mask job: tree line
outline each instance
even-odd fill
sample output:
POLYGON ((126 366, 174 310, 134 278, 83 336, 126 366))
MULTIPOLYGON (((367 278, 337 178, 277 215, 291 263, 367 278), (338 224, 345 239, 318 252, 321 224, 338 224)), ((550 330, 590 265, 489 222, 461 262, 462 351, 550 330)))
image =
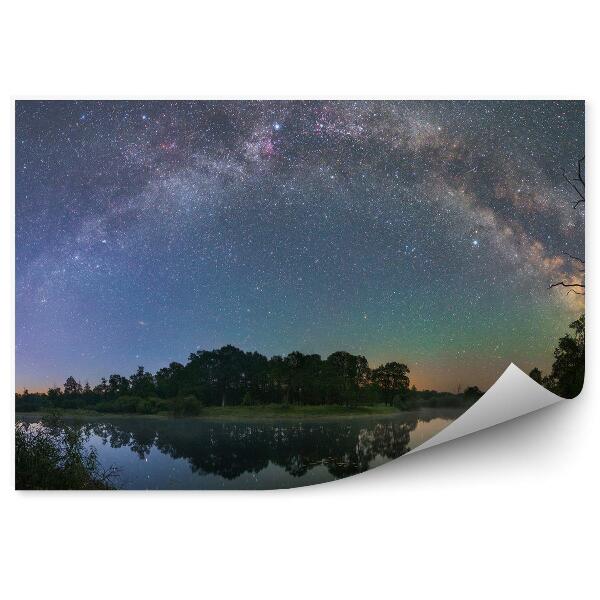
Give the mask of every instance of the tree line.
POLYGON ((203 350, 190 354, 186 365, 174 361, 154 374, 141 366, 129 377, 114 373, 92 388, 87 382, 83 385, 72 376, 68 377, 63 387, 51 387, 46 394, 31 394, 26 390, 17 397, 18 410, 34 410, 42 404, 62 408, 91 408, 103 412, 129 412, 152 413, 168 410, 180 414, 195 414, 204 406, 256 405, 260 404, 345 405, 384 403, 390 405, 402 405, 410 386, 409 369, 405 363, 389 362, 371 370, 366 357, 342 351, 334 352, 324 360, 317 354, 305 354, 295 351, 284 357, 275 355, 270 359, 257 352, 245 352, 231 345, 210 351, 203 350))
MULTIPOLYGON (((461 395, 410 388, 409 369, 404 363, 389 362, 371 370, 366 357, 342 351, 335 352, 323 360, 319 354, 305 354, 295 351, 285 357, 275 356, 269 359, 258 352, 245 352, 231 345, 211 351, 202 350, 191 354, 186 365, 174 362, 152 374, 141 366, 129 377, 113 374, 92 388, 87 382, 83 385, 72 376, 68 377, 63 387, 51 387, 46 394, 25 392, 16 395, 16 410, 25 412, 55 407, 67 409, 88 408, 101 412, 142 413, 169 412, 182 415, 198 414, 203 406, 258 405, 262 404, 335 405, 352 406, 384 403, 402 408, 415 408, 421 406, 446 407, 472 403, 484 393, 476 386, 467 387, 461 395)), ((554 362, 549 373, 545 375, 536 367, 529 373, 532 378, 561 397, 569 398, 578 395, 583 386, 585 367, 585 316, 581 316, 569 326, 573 332, 561 337, 554 352, 554 362)))

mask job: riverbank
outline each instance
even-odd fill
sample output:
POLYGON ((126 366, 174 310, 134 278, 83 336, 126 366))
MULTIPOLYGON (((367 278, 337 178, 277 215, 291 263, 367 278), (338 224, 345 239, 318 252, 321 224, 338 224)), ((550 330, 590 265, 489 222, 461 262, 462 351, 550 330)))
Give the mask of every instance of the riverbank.
MULTIPOLYGON (((181 418, 204 420, 242 420, 289 419, 293 420, 304 419, 348 419, 372 416, 376 417, 397 415, 403 412, 399 408, 381 404, 377 405, 356 406, 348 407, 336 405, 295 405, 233 406, 214 406, 202 408, 200 414, 181 418)), ((135 418, 154 419, 178 418, 167 412, 145 415, 137 413, 104 413, 87 409, 71 409, 69 410, 60 410, 59 414, 63 417, 76 418, 135 418)), ((33 412, 17 412, 15 417, 44 417, 51 413, 42 411, 33 412)))
POLYGON ((15 426, 15 490, 104 490, 113 489, 112 479, 116 476, 116 471, 113 467, 103 468, 95 451, 86 447, 84 437, 80 428, 71 426, 62 421, 57 426, 45 428, 29 428, 18 422, 15 426))

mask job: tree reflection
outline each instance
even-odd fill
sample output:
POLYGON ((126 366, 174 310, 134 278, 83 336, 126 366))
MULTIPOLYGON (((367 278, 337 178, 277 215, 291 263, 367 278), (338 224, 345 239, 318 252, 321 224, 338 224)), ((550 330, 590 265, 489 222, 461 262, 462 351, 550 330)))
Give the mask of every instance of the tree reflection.
POLYGON ((144 460, 153 448, 175 459, 186 459, 194 473, 213 474, 232 480, 245 473, 258 474, 271 463, 280 466, 293 477, 300 478, 317 466, 325 466, 333 478, 346 477, 367 470, 376 459, 390 460, 409 451, 410 435, 419 422, 432 419, 417 413, 405 413, 403 420, 344 421, 291 423, 287 422, 213 422, 194 419, 156 419, 122 418, 118 420, 87 423, 81 426, 87 436, 94 435, 113 448, 128 447, 144 460))

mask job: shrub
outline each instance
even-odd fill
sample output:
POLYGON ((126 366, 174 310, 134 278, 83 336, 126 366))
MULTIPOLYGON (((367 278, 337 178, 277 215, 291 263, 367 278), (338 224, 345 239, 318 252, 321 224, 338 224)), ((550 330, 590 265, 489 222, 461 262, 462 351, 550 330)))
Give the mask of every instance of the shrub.
POLYGON ((17 397, 15 401, 15 408, 16 412, 33 412, 43 410, 47 408, 49 404, 47 396, 41 394, 31 395, 17 397))
POLYGON ((120 396, 114 400, 114 404, 116 409, 115 412, 126 413, 131 413, 136 412, 137 408, 140 403, 144 401, 140 396, 134 396, 124 395, 120 396))
POLYGON ((194 394, 175 398, 173 409, 176 416, 194 416, 200 414, 201 410, 203 406, 202 402, 197 399, 194 394))
POLYGON ((155 412, 155 404, 151 398, 147 398, 145 399, 141 399, 136 405, 136 413, 143 414, 151 414, 155 412))
POLYGON ((114 468, 103 470, 98 461, 95 451, 85 449, 83 436, 79 431, 60 422, 55 417, 50 425, 16 423, 15 429, 15 489, 112 489, 112 480, 117 472, 114 468))
POLYGON ((155 399, 156 403, 155 407, 157 412, 172 412, 174 409, 174 400, 169 398, 167 399, 157 398, 155 399))

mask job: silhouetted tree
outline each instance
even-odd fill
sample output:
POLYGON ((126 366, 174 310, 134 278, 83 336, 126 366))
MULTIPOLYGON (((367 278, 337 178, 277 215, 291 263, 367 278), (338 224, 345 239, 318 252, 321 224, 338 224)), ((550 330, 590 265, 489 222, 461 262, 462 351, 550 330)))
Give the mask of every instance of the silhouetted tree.
POLYGON ((479 399, 483 394, 483 392, 477 387, 479 386, 470 386, 465 389, 463 394, 465 398, 472 399, 479 399))
POLYGON ((53 387, 48 389, 47 395, 51 405, 57 405, 57 404, 59 400, 62 395, 61 390, 59 387, 53 387))
POLYGON ((554 352, 554 362, 546 385, 560 397, 571 398, 579 394, 583 386, 585 371, 585 317, 583 315, 568 326, 574 331, 560 338, 558 345, 554 352))
POLYGON ((540 370, 536 367, 530 371, 529 376, 535 381, 540 384, 542 384, 542 374, 540 370))
POLYGON ((391 404, 395 396, 405 393, 409 389, 410 381, 408 375, 410 371, 408 367, 404 364, 396 362, 389 362, 373 370, 371 374, 371 378, 374 384, 382 391, 385 401, 391 404))
POLYGON ((82 393, 82 388, 81 384, 76 381, 74 377, 69 376, 65 382, 64 387, 64 394, 70 396, 78 395, 82 393))
POLYGON ((347 406, 351 399, 357 400, 360 387, 365 385, 369 381, 370 375, 370 370, 366 358, 360 355, 356 356, 344 351, 338 351, 330 355, 326 360, 328 369, 331 376, 341 389, 344 402, 347 406))
POLYGON ((129 391, 130 385, 129 381, 127 378, 117 374, 110 374, 108 382, 108 393, 114 397, 125 394, 129 391))
POLYGON ((154 379, 152 373, 146 372, 143 366, 139 366, 136 372, 129 379, 130 388, 133 394, 137 396, 146 397, 154 393, 155 391, 154 379))
POLYGON ((177 362, 171 362, 169 366, 161 369, 156 373, 155 378, 156 386, 158 395, 163 398, 173 397, 178 394, 183 383, 183 379, 182 377, 184 369, 183 365, 177 362))
POLYGON ((99 397, 105 399, 107 395, 108 391, 108 385, 106 379, 107 378, 102 377, 100 383, 96 386, 95 386, 93 390, 94 394, 99 397))

